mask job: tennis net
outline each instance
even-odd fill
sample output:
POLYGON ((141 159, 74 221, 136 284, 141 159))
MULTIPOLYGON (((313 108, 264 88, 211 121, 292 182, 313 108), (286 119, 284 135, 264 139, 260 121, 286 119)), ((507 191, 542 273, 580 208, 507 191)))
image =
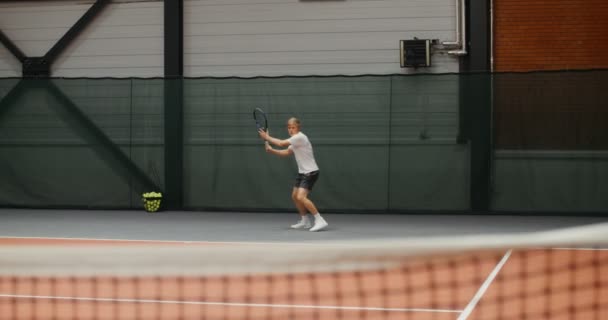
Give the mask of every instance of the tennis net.
POLYGON ((408 239, 388 239, 359 241, 288 244, 229 244, 179 243, 160 245, 69 245, 13 244, 0 246, 0 319, 407 319, 411 320, 434 319, 608 319, 608 252, 601 249, 608 244, 608 223, 532 233, 408 239))

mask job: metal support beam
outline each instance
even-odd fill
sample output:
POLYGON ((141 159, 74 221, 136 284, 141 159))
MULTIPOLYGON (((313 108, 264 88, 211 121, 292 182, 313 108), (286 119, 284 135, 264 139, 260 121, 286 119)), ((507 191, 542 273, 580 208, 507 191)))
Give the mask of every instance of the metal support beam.
POLYGON ((110 0, 97 0, 89 9, 64 35, 43 57, 28 57, 0 30, 0 41, 22 64, 22 75, 25 77, 49 77, 51 74, 51 67, 53 63, 59 55, 71 42, 101 11, 106 5, 110 3, 110 0))
POLYGON ((460 86, 461 103, 465 118, 466 134, 469 141, 470 151, 470 207, 473 212, 482 213, 487 213, 490 209, 492 185, 492 167, 493 157, 492 142, 491 79, 491 74, 466 74, 461 75, 460 86))
POLYGON ((490 29, 491 31, 490 6, 490 0, 467 0, 466 11, 466 38, 469 39, 465 47, 468 53, 468 55, 462 59, 461 71, 470 72, 485 72, 490 71, 491 38, 490 29))
POLYGON ((471 154, 470 161, 470 203, 472 211, 479 213, 485 213, 490 210, 492 189, 493 146, 492 123, 492 76, 489 72, 490 68, 490 0, 466 0, 466 31, 469 42, 465 43, 468 54, 462 58, 460 68, 462 73, 460 85, 460 97, 461 111, 464 117, 460 122, 465 129, 462 138, 470 141, 471 154), (481 74, 465 74, 472 72, 484 72, 481 74))
POLYGON ((183 77, 183 0, 164 0, 164 73, 165 77, 183 77))
POLYGON ((182 79, 183 75, 183 0, 164 0, 164 74, 166 78, 164 86, 165 142, 165 193, 164 198, 167 209, 180 209, 183 205, 183 83, 182 79))
POLYGON ((0 42, 22 63, 25 61, 26 57, 25 54, 10 40, 0 29, 0 42))
POLYGON ((102 10, 106 5, 110 3, 110 0, 97 0, 78 21, 74 24, 50 50, 45 54, 44 59, 49 66, 53 63, 60 54, 71 42, 75 38, 82 32, 85 28, 102 10))
POLYGON ((51 66, 49 62, 43 57, 28 57, 23 61, 22 68, 22 73, 23 77, 49 77, 51 72, 51 66))

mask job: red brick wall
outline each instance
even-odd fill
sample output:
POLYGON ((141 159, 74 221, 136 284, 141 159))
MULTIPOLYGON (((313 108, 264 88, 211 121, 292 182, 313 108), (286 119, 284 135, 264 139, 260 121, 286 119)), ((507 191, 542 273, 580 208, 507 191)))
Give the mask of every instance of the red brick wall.
POLYGON ((522 73, 499 73, 494 75, 494 144, 501 149, 558 150, 608 150, 608 91, 605 86, 608 81, 608 70, 594 71, 546 72, 522 73))
POLYGON ((519 71, 608 68, 608 0, 494 0, 494 65, 496 71, 519 71))

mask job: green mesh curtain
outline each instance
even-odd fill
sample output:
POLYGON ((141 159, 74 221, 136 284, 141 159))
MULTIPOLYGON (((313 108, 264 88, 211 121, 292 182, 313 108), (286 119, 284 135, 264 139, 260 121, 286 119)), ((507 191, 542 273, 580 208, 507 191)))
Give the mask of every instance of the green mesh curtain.
POLYGON ((124 208, 141 206, 141 191, 147 189, 146 183, 137 178, 134 168, 139 170, 158 184, 162 183, 163 155, 162 80, 100 79, 56 79, 52 80, 24 80, 17 83, 13 80, 2 80, 4 91, 13 89, 8 101, 4 98, 0 111, 0 178, 3 182, 0 188, 0 203, 12 206, 41 207, 119 207, 124 208))
POLYGON ((42 80, 0 79, 0 202, 1 206, 141 208, 141 192, 164 189, 174 170, 165 171, 167 163, 183 163, 179 209, 256 210, 293 211, 290 195, 297 168, 294 159, 267 155, 255 131, 251 110, 258 106, 268 113, 272 135, 287 139, 286 120, 298 116, 313 146, 322 174, 311 196, 322 210, 340 212, 380 212, 465 211, 475 208, 491 212, 608 212, 608 164, 608 94, 604 84, 608 82, 608 70, 527 73, 360 76, 354 77, 202 78, 182 80, 179 91, 167 93, 166 79, 58 79, 42 80), (168 135, 184 135, 182 148, 169 148, 173 141, 168 135), (164 117, 173 110, 184 110, 177 123, 164 117), (175 155, 166 150, 181 150, 175 155))
POLYGON ((185 82, 185 206, 194 207, 251 209, 256 208, 291 208, 290 195, 297 168, 293 159, 284 159, 265 154, 263 144, 257 136, 251 113, 254 107, 260 107, 268 113, 271 134, 287 139, 286 122, 291 116, 302 120, 302 130, 312 142, 322 175, 312 195, 319 207, 334 210, 384 211, 394 209, 467 209, 467 147, 456 144, 459 123, 458 110, 458 76, 424 76, 407 78, 390 76, 277 78, 273 79, 211 79, 189 80, 185 82))

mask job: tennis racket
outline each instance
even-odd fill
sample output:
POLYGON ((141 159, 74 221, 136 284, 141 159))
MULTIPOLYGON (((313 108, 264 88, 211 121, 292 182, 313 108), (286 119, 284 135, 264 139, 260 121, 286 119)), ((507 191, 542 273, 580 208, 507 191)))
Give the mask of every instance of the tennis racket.
POLYGON ((259 108, 255 108, 253 112, 253 117, 256 123, 257 131, 262 130, 266 132, 268 131, 268 126, 267 117, 263 110, 259 108))
MULTIPOLYGON (((267 117, 264 111, 260 108, 255 108, 253 112, 253 117, 256 123, 257 131, 262 130, 269 133, 267 117)), ((265 144, 268 144, 267 140, 266 142, 265 140, 265 144)))

